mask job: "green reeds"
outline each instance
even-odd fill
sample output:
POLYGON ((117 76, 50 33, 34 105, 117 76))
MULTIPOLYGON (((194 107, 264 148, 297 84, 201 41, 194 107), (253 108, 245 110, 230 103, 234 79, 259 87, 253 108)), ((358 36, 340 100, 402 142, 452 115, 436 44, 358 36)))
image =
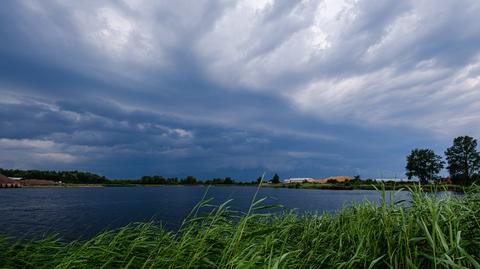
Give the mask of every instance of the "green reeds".
POLYGON ((213 207, 211 199, 204 198, 194 209, 177 232, 169 232, 160 226, 150 223, 132 224, 118 230, 103 233, 87 241, 65 243, 54 238, 28 242, 22 241, 13 243, 6 239, 0 240, 0 268, 7 268, 480 268, 480 196, 478 186, 476 191, 467 193, 461 198, 449 195, 424 194, 419 188, 411 190, 411 200, 403 202, 385 198, 385 192, 381 190, 383 197, 380 203, 366 201, 346 207, 334 214, 300 214, 290 211, 278 213, 266 213, 261 199, 254 195, 250 208, 244 213, 233 211, 230 207, 231 200, 213 207))

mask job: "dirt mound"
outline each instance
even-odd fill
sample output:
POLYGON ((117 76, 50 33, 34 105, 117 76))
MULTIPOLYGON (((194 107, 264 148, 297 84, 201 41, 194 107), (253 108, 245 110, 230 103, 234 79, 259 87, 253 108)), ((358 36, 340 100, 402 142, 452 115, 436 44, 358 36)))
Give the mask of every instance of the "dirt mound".
POLYGON ((337 182, 345 182, 353 179, 352 177, 348 176, 334 176, 323 179, 318 179, 306 180, 310 183, 322 183, 320 184, 328 183, 329 180, 334 180, 337 182))
POLYGON ((348 181, 353 179, 352 177, 348 176, 334 176, 332 177, 326 178, 327 182, 329 180, 336 180, 338 182, 343 182, 348 181))
POLYGON ((18 181, 14 180, 11 179, 1 174, 0 175, 0 188, 16 188, 21 187, 21 185, 18 181))
POLYGON ((1 174, 0 175, 0 184, 16 184, 17 182, 1 174))
POLYGON ((24 179, 22 180, 21 181, 23 186, 59 186, 63 184, 53 181, 49 180, 35 179, 24 179))

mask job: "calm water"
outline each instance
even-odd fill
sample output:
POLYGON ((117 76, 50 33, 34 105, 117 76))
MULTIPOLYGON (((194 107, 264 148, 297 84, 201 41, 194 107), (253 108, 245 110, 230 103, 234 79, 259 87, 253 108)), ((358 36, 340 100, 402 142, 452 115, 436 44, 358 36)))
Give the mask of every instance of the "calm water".
MULTIPOLYGON (((103 230, 120 227, 132 222, 153 220, 160 221, 171 229, 175 229, 189 212, 195 204, 200 201, 207 187, 193 186, 176 186, 174 187, 146 187, 62 188, 42 188, 0 189, 0 234, 6 234, 21 238, 51 234, 57 234, 66 239, 75 239, 89 237, 103 230)), ((303 211, 334 212, 345 204, 366 199, 373 201, 380 201, 380 194, 375 191, 362 191, 314 190, 261 188, 259 197, 268 197, 267 204, 281 204, 288 209, 296 209, 303 211)), ((256 187, 211 187, 208 193, 208 197, 215 197, 215 205, 232 198, 235 199, 232 206, 238 209, 244 209, 248 206, 255 191, 256 187)))

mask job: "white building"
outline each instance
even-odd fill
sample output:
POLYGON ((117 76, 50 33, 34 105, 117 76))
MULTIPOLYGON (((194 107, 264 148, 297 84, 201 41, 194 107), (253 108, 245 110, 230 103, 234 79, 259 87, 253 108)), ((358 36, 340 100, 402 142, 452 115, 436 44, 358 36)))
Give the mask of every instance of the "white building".
POLYGON ((406 178, 377 178, 373 180, 377 181, 388 182, 388 181, 401 182, 408 182, 417 181, 419 180, 412 179, 410 180, 406 178))
POLYGON ((287 178, 289 179, 284 179, 283 182, 286 183, 303 183, 305 181, 309 181, 314 179, 312 178, 287 178))

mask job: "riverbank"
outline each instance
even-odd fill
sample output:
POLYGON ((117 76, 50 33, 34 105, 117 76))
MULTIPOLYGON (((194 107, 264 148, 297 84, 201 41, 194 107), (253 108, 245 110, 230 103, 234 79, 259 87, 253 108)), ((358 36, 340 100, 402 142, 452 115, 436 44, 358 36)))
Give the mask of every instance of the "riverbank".
MULTIPOLYGON (((286 184, 282 183, 276 184, 262 184, 261 188, 289 188, 300 189, 323 190, 377 190, 381 189, 390 190, 397 190, 418 187, 418 183, 386 183, 364 184, 332 183, 319 184, 311 183, 294 183, 286 184)), ((211 186, 222 187, 243 186, 247 187, 258 186, 257 184, 249 183, 219 184, 128 184, 122 183, 118 184, 112 183, 107 184, 68 184, 46 185, 25 185, 20 187, 25 188, 66 188, 115 187, 180 187, 211 186)), ((479 190, 474 186, 467 186, 448 184, 441 184, 437 185, 422 185, 422 191, 429 192, 441 191, 466 192, 479 190)))
MULTIPOLYGON (((322 184, 308 183, 294 183, 286 184, 282 183, 276 184, 262 184, 262 187, 281 188, 309 189, 330 190, 378 190, 382 189, 387 190, 397 190, 410 188, 410 189, 419 187, 419 183, 409 182, 394 182, 386 183, 380 182, 372 184, 351 184, 347 182, 345 183, 326 183, 322 184)), ((438 190, 460 192, 476 191, 477 190, 476 186, 466 186, 450 184, 430 184, 428 185, 422 185, 421 187, 422 191, 429 192, 434 192, 438 190)))
MULTIPOLYGON (((382 189, 387 190, 413 189, 419 187, 418 182, 379 182, 367 184, 367 183, 354 184, 347 182, 342 182, 338 183, 326 183, 322 184, 314 183, 277 183, 279 184, 264 183, 260 185, 263 188, 284 188, 329 190, 378 190, 382 189)), ((222 184, 200 184, 202 183, 194 184, 111 184, 107 184, 97 185, 95 186, 114 187, 134 187, 138 186, 147 187, 164 187, 187 186, 213 186, 220 187, 243 186, 250 187, 254 186, 256 187, 259 185, 255 183, 244 183, 222 184)), ((448 184, 431 184, 427 185, 422 185, 421 190, 426 192, 445 191, 461 192, 478 191, 477 185, 467 186, 448 184)), ((77 185, 69 184, 73 187, 77 185)))
POLYGON ((7 240, 0 240, 0 267, 11 268, 156 268, 307 268, 444 268, 449 267, 474 268, 479 266, 480 254, 480 193, 467 193, 462 199, 449 195, 426 195, 418 191, 413 192, 410 207, 385 200, 380 203, 365 202, 343 209, 334 215, 305 214, 300 216, 290 212, 279 214, 264 214, 261 203, 258 199, 239 220, 237 213, 228 211, 228 202, 216 207, 210 215, 199 214, 203 209, 208 208, 211 201, 204 201, 197 206, 178 232, 172 233, 161 227, 148 223, 131 225, 118 230, 105 232, 89 240, 66 243, 53 238, 36 241, 13 243, 7 240))

